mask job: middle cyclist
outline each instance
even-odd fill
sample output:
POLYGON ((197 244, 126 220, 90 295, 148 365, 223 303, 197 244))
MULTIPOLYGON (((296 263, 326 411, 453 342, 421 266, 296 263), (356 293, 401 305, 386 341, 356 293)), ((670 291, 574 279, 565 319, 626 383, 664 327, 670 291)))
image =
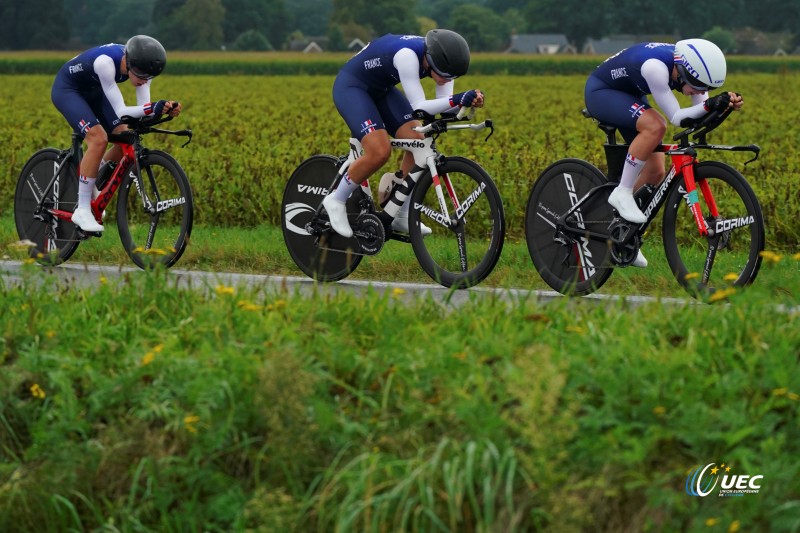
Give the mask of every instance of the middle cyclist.
MULTIPOLYGON (((412 129, 422 124, 413 117, 413 111, 422 110, 433 115, 465 107, 483 107, 484 99, 482 92, 475 89, 453 95, 454 79, 467 73, 470 61, 469 46, 463 37, 451 30, 433 29, 424 36, 387 34, 372 41, 346 63, 337 76, 333 86, 333 97, 336 108, 347 124, 352 135, 362 143, 363 153, 350 167, 338 187, 322 200, 333 229, 343 237, 351 237, 353 233, 347 218, 345 203, 352 192, 388 161, 391 153, 390 136, 400 139, 424 139, 423 135, 412 129), (429 76, 436 82, 436 99, 426 100, 421 80, 429 76), (396 87, 400 82, 403 92, 396 87)), ((409 195, 392 224, 392 230, 408 233, 409 195)), ((413 154, 406 152, 400 166, 405 176, 414 166, 413 154)), ((423 236, 432 230, 422 225, 423 236)))

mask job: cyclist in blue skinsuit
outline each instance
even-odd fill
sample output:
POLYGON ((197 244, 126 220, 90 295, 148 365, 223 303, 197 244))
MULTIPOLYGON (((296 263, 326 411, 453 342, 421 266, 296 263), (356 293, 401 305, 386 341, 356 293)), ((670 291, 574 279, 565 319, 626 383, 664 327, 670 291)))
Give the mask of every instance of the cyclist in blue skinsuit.
MULTIPOLYGON (((350 129, 351 135, 361 142, 364 152, 351 166, 336 190, 322 200, 334 230, 345 237, 353 236, 346 214, 345 203, 352 192, 364 181, 387 162, 391 154, 390 136, 407 139, 422 139, 423 135, 412 130, 421 123, 412 118, 413 111, 420 109, 432 114, 445 112, 465 106, 483 107, 484 96, 479 89, 453 94, 454 79, 467 73, 470 59, 469 47, 463 37, 449 30, 437 29, 428 32, 425 37, 410 35, 385 35, 371 42, 345 64, 338 74, 333 87, 334 103, 350 129), (430 101, 426 99, 420 79, 430 77, 436 82, 436 97, 430 101), (403 93, 396 87, 398 83, 402 86, 403 93)), ((408 232, 408 215, 409 197, 392 223, 393 230, 408 232)), ((413 165, 413 154, 405 153, 401 167, 404 174, 409 172, 413 165)), ((430 233, 430 229, 422 225, 423 235, 430 233)))
MULTIPOLYGON (((652 152, 662 141, 667 125, 665 117, 650 106, 647 95, 652 95, 656 103, 672 124, 680 127, 682 120, 699 118, 713 110, 722 110, 730 106, 737 110, 743 106, 743 98, 730 91, 708 98, 708 91, 723 86, 726 76, 726 61, 723 53, 715 44, 703 39, 686 39, 675 44, 650 42, 637 44, 609 58, 590 75, 585 86, 585 104, 591 115, 601 122, 616 126, 626 142, 630 144, 619 186, 609 196, 609 203, 619 212, 620 216, 633 223, 644 223, 646 219, 633 198, 633 190, 646 183, 657 184, 663 179, 665 171, 665 154, 652 152), (682 109, 672 90, 692 97, 692 106, 682 109)), ((641 252, 632 265, 644 267, 648 264, 641 252)))
POLYGON ((56 76, 51 93, 51 100, 76 133, 82 134, 87 146, 80 164, 78 204, 71 221, 86 232, 102 232, 103 228, 92 215, 90 203, 96 190, 95 183, 102 158, 108 161, 118 161, 121 157, 121 148, 114 146, 103 156, 108 144, 108 133, 118 133, 128 128, 119 122, 121 116, 142 117, 147 115, 167 113, 176 117, 182 109, 178 102, 165 100, 150 102, 150 85, 152 78, 160 74, 166 65, 166 52, 158 41, 149 36, 137 35, 128 40, 126 44, 108 44, 89 49, 65 63, 56 76), (126 106, 117 84, 129 80, 136 88, 137 106, 126 106))

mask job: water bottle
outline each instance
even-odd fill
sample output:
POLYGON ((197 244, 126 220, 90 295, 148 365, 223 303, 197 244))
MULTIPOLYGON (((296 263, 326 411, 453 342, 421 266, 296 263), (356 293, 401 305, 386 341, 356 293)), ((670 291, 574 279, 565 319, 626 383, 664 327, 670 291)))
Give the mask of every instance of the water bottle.
POLYGON ((656 186, 649 184, 645 184, 636 191, 634 195, 635 200, 639 209, 643 211, 646 207, 652 198, 656 190, 656 186))
POLYGON ((389 200, 393 191, 398 185, 403 183, 403 175, 401 170, 399 170, 394 173, 385 173, 380 180, 378 190, 378 199, 379 205, 383 208, 389 200))
POLYGON ((103 187, 113 173, 117 165, 117 161, 110 160, 105 162, 101 166, 98 172, 97 179, 96 177, 95 185, 98 190, 102 190, 103 187))

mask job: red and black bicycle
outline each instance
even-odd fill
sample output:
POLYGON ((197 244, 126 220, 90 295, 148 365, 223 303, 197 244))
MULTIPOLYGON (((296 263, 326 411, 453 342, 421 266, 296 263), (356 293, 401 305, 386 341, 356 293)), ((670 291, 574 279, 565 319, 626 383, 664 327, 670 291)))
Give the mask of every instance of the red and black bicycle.
MULTIPOLYGON (((578 159, 563 159, 546 168, 534 185, 526 208, 525 229, 528 248, 535 267, 548 285, 562 294, 586 295, 600 288, 616 268, 630 265, 635 259, 645 232, 659 210, 664 205, 662 234, 666 257, 677 281, 695 296, 707 295, 721 288, 746 285, 754 281, 760 268, 765 241, 764 221, 757 197, 743 176, 729 165, 714 161, 698 162, 698 150, 750 151, 755 155, 748 163, 757 159, 760 149, 757 145, 729 146, 707 144, 706 135, 720 125, 732 112, 728 111, 709 113, 697 123, 672 137, 678 144, 660 146, 657 150, 670 156, 672 166, 658 187, 640 187, 635 196, 640 208, 647 217, 647 222, 640 225, 623 220, 608 203, 608 196, 617 185, 629 145, 616 143, 616 127, 598 123, 608 138, 604 146, 609 171, 607 176, 588 162, 578 159)), ((586 118, 592 118, 585 109, 586 118)))
MULTIPOLYGON (((108 177, 99 176, 97 182, 99 193, 92 203, 92 211, 99 222, 118 188, 116 223, 123 246, 133 263, 142 268, 159 263, 169 268, 182 256, 190 237, 193 220, 193 200, 188 178, 176 160, 166 152, 144 148, 141 137, 151 132, 188 137, 187 144, 192 140, 192 130, 171 131, 153 127, 173 118, 166 116, 140 119, 122 118, 129 130, 117 135, 109 135, 109 141, 122 147, 123 157, 108 177)), ((82 137, 73 133, 71 148, 65 149, 45 148, 35 153, 24 165, 16 187, 14 210, 16 227, 21 241, 29 241, 29 254, 42 264, 56 265, 68 260, 83 240, 97 235, 85 232, 70 221, 77 204, 79 166, 82 155, 82 137)))

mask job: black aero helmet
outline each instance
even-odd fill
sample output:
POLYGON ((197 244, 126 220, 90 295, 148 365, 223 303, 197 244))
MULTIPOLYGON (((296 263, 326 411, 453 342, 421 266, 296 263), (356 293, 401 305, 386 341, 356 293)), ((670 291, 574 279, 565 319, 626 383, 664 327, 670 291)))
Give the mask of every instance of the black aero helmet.
POLYGON ((465 39, 457 33, 446 29, 434 29, 426 33, 425 40, 426 49, 425 53, 430 68, 445 79, 452 79, 467 73, 470 61, 470 52, 469 47, 465 39))
POLYGON ((141 79, 150 79, 161 74, 166 65, 166 53, 164 47, 154 38, 144 35, 137 35, 132 37, 127 41, 125 49, 128 70, 141 79))

